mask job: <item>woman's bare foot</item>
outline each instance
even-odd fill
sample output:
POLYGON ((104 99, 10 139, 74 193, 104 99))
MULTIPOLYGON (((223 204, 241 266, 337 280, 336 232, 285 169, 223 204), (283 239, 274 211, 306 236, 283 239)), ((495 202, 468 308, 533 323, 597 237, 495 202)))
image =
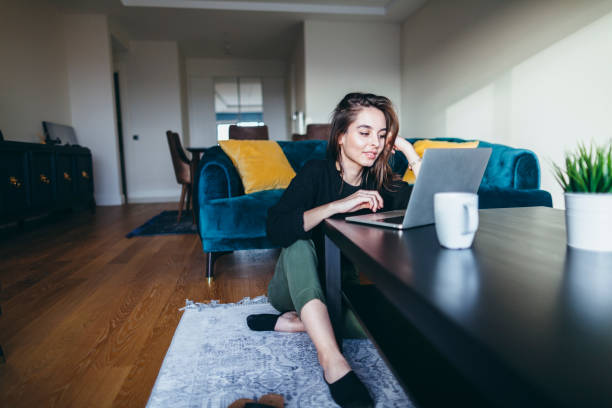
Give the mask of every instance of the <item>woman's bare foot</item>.
POLYGON ((335 382, 352 370, 348 363, 344 357, 341 353, 334 353, 334 355, 329 357, 319 357, 319 361, 324 371, 324 377, 326 381, 330 384, 335 382))
POLYGON ((288 311, 290 312, 283 313, 278 319, 273 330, 283 332, 305 332, 305 327, 303 323, 295 311, 288 311))

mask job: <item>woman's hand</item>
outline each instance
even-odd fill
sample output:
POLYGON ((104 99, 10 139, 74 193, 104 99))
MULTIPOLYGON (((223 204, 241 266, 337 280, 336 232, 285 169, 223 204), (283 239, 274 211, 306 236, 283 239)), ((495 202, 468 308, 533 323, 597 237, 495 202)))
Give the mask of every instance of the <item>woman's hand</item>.
POLYGON ((378 191, 372 190, 360 190, 343 199, 335 201, 331 203, 335 213, 345 213, 354 212, 368 207, 372 212, 375 212, 383 207, 384 203, 382 198, 378 191))
POLYGON ((412 144, 405 139, 399 136, 395 137, 395 143, 393 147, 393 151, 398 150, 402 152, 410 162, 416 160, 420 158, 416 152, 412 144))
POLYGON ((303 220, 304 231, 309 231, 315 227, 325 219, 339 213, 345 213, 354 212, 364 208, 368 208, 374 212, 382 208, 384 204, 382 198, 378 192, 374 190, 360 190, 343 199, 319 206, 305 212, 304 211, 303 220))

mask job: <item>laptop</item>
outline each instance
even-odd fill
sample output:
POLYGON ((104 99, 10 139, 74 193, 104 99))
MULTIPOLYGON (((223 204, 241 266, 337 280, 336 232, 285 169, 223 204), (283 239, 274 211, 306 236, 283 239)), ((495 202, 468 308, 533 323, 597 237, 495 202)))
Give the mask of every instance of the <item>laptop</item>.
POLYGON ((491 154, 492 148, 473 148, 471 149, 429 149, 425 151, 420 171, 411 195, 408 206, 405 210, 400 210, 346 217, 345 221, 401 229, 405 229, 432 224, 434 223, 433 197, 436 192, 461 192, 476 193, 479 187, 491 154))
POLYGON ((77 141, 76 134, 74 128, 70 126, 55 123, 46 121, 42 122, 44 132, 46 137, 46 142, 50 144, 62 144, 78 146, 77 141))

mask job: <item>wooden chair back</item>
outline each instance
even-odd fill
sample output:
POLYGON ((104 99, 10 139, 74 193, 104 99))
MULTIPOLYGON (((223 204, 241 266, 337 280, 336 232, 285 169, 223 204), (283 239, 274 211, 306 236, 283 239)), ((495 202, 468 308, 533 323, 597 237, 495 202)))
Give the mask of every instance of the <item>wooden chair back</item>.
POLYGON ((229 128, 229 139, 244 140, 269 140, 268 129, 267 125, 261 126, 243 126, 231 125, 229 128))
POLYGON ((331 124, 308 124, 306 132, 306 140, 329 140, 329 136, 331 131, 331 124))
POLYGON ((171 156, 176 178, 178 184, 191 184, 191 172, 190 161, 187 157, 183 149, 178 133, 167 131, 166 133, 171 156))

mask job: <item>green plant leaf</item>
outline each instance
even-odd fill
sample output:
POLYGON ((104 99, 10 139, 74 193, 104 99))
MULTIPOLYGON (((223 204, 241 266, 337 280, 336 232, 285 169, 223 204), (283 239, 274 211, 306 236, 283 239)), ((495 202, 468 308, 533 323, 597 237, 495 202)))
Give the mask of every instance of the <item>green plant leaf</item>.
POLYGON ((603 180, 601 191, 604 192, 612 192, 612 143, 608 148, 605 154, 604 159, 604 163, 602 163, 602 167, 604 171, 604 175, 603 180))
POLYGON ((608 148, 607 156, 606 161, 607 159, 607 166, 604 166, 607 168, 606 177, 607 181, 606 186, 603 191, 612 192, 612 142, 611 142, 608 148))
POLYGON ((554 177, 563 189, 567 192, 578 192, 607 193, 612 192, 612 142, 602 146, 598 146, 592 143, 588 147, 583 143, 579 141, 576 151, 572 153, 568 152, 565 156, 565 169, 563 169, 555 163, 551 163, 554 177))
POLYGON ((593 171, 592 177, 590 181, 590 192, 600 192, 600 181, 602 180, 603 174, 602 164, 603 162, 603 151, 598 147, 595 152, 595 159, 591 166, 593 171))
POLYGON ((587 183, 582 174, 580 168, 580 164, 576 163, 572 163, 570 167, 567 168, 567 173, 572 183, 572 191, 579 192, 588 192, 587 183))
POLYGON ((565 192, 569 190, 569 184, 565 177, 565 175, 563 171, 559 166, 554 163, 551 163, 553 168, 555 178, 565 192))

